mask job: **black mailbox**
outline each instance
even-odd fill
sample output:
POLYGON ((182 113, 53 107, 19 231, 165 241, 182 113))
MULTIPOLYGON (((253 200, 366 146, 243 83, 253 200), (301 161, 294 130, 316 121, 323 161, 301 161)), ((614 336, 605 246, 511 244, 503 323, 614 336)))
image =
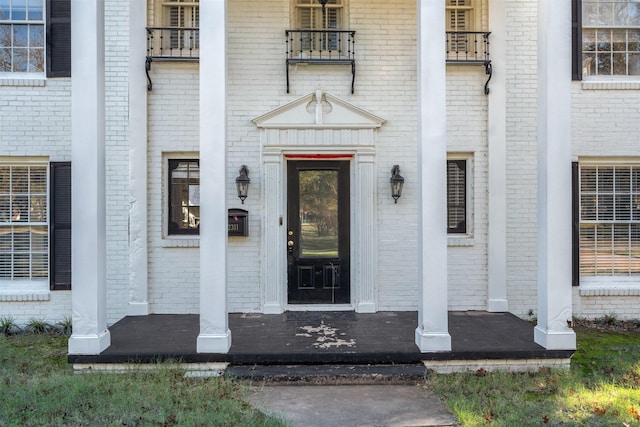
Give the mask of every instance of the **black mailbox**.
POLYGON ((248 236, 248 211, 240 209, 228 209, 228 236, 248 236))

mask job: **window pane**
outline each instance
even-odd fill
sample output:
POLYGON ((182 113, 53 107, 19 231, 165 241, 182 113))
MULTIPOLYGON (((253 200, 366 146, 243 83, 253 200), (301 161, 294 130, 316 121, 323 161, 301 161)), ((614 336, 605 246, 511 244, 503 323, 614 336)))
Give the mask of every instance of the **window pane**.
POLYGON ((615 168, 615 193, 626 192, 631 192, 631 170, 627 166, 623 168, 615 168))
POLYGON ((303 257, 338 257, 338 172, 334 170, 300 170, 299 175, 300 221, 301 231, 300 252, 303 257))
POLYGON ((30 167, 30 192, 33 193, 46 194, 47 182, 47 169, 43 167, 30 167))
POLYGON ((11 0, 11 20, 26 20, 26 0, 11 0))
POLYGON ((12 267, 11 269, 12 261, 12 257, 10 253, 6 253, 0 252, 0 279, 12 279, 12 267))
POLYGON ((627 18, 627 25, 636 27, 640 27, 640 2, 635 1, 628 4, 627 13, 628 13, 627 18))
POLYGON ((10 0, 0 0, 0 20, 6 20, 10 18, 10 0))
POLYGON ((31 278, 46 278, 48 275, 48 258, 46 254, 40 253, 33 253, 31 256, 31 278))
POLYGON ((595 225, 590 225, 581 224, 580 229, 580 274, 591 275, 595 274, 595 225))
POLYGON ((598 208, 598 214, 597 219, 601 221, 610 221, 614 219, 613 210, 613 195, 604 195, 600 194, 597 198, 598 208))
POLYGON ((597 169, 593 167, 589 168, 590 167, 582 167, 581 170, 580 180, 581 192, 583 193, 587 192, 594 193, 597 191, 596 183, 597 169))
POLYGON ((12 35, 11 37, 12 31, 12 26, 8 24, 1 24, 0 27, 0 48, 7 48, 11 47, 12 43, 11 41, 12 39, 12 35))
POLYGON ((30 222, 47 222, 47 215, 46 196, 40 195, 31 196, 30 203, 30 222))
POLYGON ((22 253, 14 253, 13 258, 13 278, 30 278, 30 256, 27 252, 26 254, 22 253))
POLYGON ((196 233, 199 227, 200 216, 199 209, 200 205, 199 170, 199 162, 192 160, 169 160, 170 176, 170 182, 169 221, 169 232, 178 234, 183 233, 196 233))
POLYGON ((597 184, 598 185, 597 189, 599 193, 606 192, 613 192, 613 173, 614 169, 611 167, 608 168, 602 167, 598 169, 597 176, 598 177, 597 184))
POLYGON ((43 20, 43 4, 42 0, 28 0, 28 20, 43 20))
POLYGON ((29 36, 29 46, 33 48, 44 48, 44 25, 30 25, 29 28, 30 33, 29 36))
POLYGON ((31 250, 38 252, 46 252, 48 249, 48 230, 46 226, 36 226, 31 228, 31 250))
POLYGON ((37 49, 29 49, 29 53, 28 72, 40 72, 44 71, 44 49, 39 48, 37 49))
POLYGON ((598 6, 598 25, 604 25, 609 26, 613 25, 613 20, 614 12, 613 3, 601 2, 598 6))
POLYGON ((597 219, 596 211, 596 207, 597 195, 586 195, 582 194, 581 197, 581 219, 589 221, 597 219))
POLYGON ((12 211, 11 218, 12 222, 28 222, 28 195, 20 195, 12 197, 12 205, 11 207, 12 211))
POLYGON ((625 221, 631 219, 631 195, 615 195, 615 219, 618 221, 625 221))
POLYGON ((582 20, 583 26, 591 27, 599 25, 598 11, 596 2, 588 1, 583 1, 582 6, 582 20))

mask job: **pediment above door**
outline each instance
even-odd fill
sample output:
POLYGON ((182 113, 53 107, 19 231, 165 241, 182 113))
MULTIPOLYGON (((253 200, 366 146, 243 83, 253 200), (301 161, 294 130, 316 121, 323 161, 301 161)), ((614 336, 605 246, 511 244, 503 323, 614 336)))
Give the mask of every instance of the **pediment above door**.
POLYGON ((381 127, 385 120, 328 93, 320 91, 316 91, 275 109, 252 120, 258 128, 283 129, 367 129, 373 129, 381 127))

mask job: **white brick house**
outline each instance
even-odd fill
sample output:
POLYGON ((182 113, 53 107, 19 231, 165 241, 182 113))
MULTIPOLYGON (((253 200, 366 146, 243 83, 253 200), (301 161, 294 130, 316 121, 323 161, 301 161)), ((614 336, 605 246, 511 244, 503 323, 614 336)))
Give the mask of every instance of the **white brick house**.
POLYGON ((158 313, 200 313, 199 352, 226 352, 232 339, 227 322, 228 312, 280 313, 289 310, 419 311, 416 345, 424 351, 448 350, 447 310, 509 311, 521 317, 537 315, 536 342, 549 349, 573 349, 576 341, 569 322, 573 316, 640 318, 640 152, 636 146, 640 127, 640 5, 634 1, 614 0, 615 13, 601 1, 503 0, 408 1, 314 0, 225 1, 139 0, 0 0, 0 314, 24 323, 33 317, 54 321, 73 316, 70 353, 97 354, 109 344, 108 326, 125 316, 158 313), (230 209, 247 211, 247 235, 227 236, 230 209), (405 179, 401 195, 394 204, 389 183, 394 164, 405 179), (250 181, 247 198, 241 203, 234 182, 245 164, 250 181))

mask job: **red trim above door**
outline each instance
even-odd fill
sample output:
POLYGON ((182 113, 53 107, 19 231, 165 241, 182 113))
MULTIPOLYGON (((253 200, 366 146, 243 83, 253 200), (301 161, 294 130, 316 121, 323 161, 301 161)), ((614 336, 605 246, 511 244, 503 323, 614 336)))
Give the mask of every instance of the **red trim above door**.
POLYGON ((285 154, 285 158, 290 159, 344 159, 351 158, 354 156, 351 154, 285 154))

